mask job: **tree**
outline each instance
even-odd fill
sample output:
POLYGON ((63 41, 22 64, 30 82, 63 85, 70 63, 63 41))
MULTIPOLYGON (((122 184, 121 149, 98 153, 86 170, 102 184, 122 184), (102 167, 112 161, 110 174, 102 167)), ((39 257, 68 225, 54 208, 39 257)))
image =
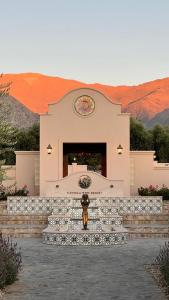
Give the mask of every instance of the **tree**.
POLYGON ((154 150, 156 153, 156 158, 158 162, 169 162, 169 127, 164 127, 160 125, 156 125, 153 129, 146 129, 142 124, 142 123, 132 118, 131 117, 130 126, 130 144, 131 150, 154 150))
POLYGON ((153 128, 152 132, 153 146, 154 151, 155 149, 157 160, 161 162, 169 162, 169 127, 162 127, 161 125, 157 125, 153 128))
POLYGON ((133 118, 131 118, 130 121, 130 150, 152 150, 153 148, 152 137, 152 132, 146 129, 145 128, 142 123, 137 120, 133 118))
MULTIPOLYGON (((16 136, 16 142, 13 148, 16 151, 39 151, 39 134, 40 136, 39 124, 35 123, 32 127, 20 129, 17 129, 16 136)), ((9 151, 4 154, 5 162, 5 164, 10 165, 15 165, 16 161, 16 159, 14 151, 9 151)))
MULTIPOLYGON (((4 172, 2 169, 2 164, 4 164, 5 156, 7 152, 10 152, 14 150, 14 146, 16 143, 17 130, 14 128, 9 124, 4 116, 5 116, 4 109, 5 109, 6 111, 7 107, 4 108, 4 106, 0 105, 0 112, 1 116, 0 121, 0 182, 2 182, 4 178, 5 173, 4 172)), ((1 84, 0 82, 0 97, 1 97, 8 94, 10 86, 10 83, 5 84, 1 84)), ((2 74, 0 77, 0 81, 2 78, 2 74)))
POLYGON ((39 136, 40 132, 39 128, 39 124, 37 124, 35 123, 32 127, 25 129, 20 129, 22 130, 18 131, 17 142, 15 148, 15 150, 24 151, 39 151, 39 136))

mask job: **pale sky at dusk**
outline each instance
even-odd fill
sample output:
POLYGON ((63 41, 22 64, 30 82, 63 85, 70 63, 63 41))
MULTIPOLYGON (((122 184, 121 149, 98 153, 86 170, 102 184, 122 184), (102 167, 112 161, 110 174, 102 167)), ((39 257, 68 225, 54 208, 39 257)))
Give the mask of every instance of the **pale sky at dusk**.
POLYGON ((0 35, 1 39, 0 48, 0 72, 7 73, 33 72, 73 79, 91 83, 96 82, 114 85, 131 84, 136 84, 164 77, 169 77, 169 0, 59 0, 0 0, 0 35))

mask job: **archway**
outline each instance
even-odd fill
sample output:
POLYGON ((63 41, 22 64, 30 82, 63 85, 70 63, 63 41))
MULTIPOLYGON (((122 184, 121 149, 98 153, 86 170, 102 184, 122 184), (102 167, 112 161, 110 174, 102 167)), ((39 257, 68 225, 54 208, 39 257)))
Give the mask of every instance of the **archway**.
POLYGON ((68 164, 72 163, 74 158, 75 158, 77 163, 80 164, 87 164, 88 166, 88 170, 97 172, 106 177, 107 176, 106 155, 106 143, 63 143, 63 177, 67 176, 68 174, 68 164))

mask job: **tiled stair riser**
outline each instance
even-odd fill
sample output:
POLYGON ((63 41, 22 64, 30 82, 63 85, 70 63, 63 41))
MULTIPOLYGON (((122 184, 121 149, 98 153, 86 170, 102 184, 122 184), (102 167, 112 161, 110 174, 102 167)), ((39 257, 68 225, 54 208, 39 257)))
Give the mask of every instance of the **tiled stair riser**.
POLYGON ((43 235, 43 239, 44 243, 49 244, 51 244, 59 246, 66 246, 70 245, 75 246, 79 245, 88 246, 98 246, 105 245, 103 246, 117 245, 121 245, 126 243, 127 241, 127 233, 117 233, 119 234, 113 233, 59 233, 44 233, 43 235))
MULTIPOLYGON (((53 215, 49 217, 48 218, 48 223, 50 226, 61 225, 65 225, 69 224, 69 223, 78 225, 82 225, 82 220, 80 219, 73 219, 65 217, 59 218, 58 217, 58 216, 53 215)), ((118 226, 122 225, 122 217, 112 217, 108 218, 101 218, 101 223, 104 225, 114 225, 118 226)), ((100 219, 90 219, 89 217, 88 225, 89 227, 98 223, 100 219)))

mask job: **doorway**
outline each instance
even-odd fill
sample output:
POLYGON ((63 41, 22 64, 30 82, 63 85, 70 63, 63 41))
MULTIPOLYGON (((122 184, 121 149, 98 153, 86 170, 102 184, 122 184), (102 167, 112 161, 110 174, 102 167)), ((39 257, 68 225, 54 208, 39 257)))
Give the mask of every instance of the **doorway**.
POLYGON ((87 166, 87 170, 96 172, 104 176, 105 178, 107 175, 106 154, 106 143, 63 143, 63 177, 64 177, 68 175, 68 165, 73 163, 74 161, 78 164, 86 164, 87 166))

